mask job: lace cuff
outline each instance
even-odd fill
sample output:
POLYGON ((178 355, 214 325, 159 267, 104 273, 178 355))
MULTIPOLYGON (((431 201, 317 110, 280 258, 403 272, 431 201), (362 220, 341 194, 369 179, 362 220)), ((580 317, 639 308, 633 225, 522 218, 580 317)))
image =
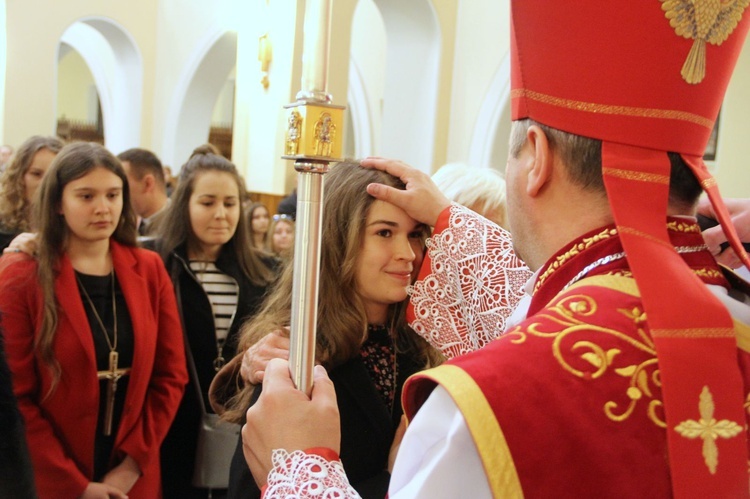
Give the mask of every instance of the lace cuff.
POLYGON ((272 454, 272 461, 273 467, 268 476, 268 480, 263 497, 265 499, 305 499, 309 498, 324 499, 360 499, 359 495, 350 485, 342 465, 336 454, 328 449, 316 449, 304 451, 296 451, 289 453, 282 449, 275 449, 272 454))
POLYGON ((441 214, 434 236, 427 241, 428 254, 423 264, 420 278, 410 289, 411 299, 408 314, 412 328, 447 357, 450 358, 476 350, 487 344, 505 331, 507 320, 524 294, 523 287, 532 273, 513 251, 511 238, 508 232, 476 213, 458 204, 452 204, 449 209, 447 227, 443 227, 446 217, 441 214))

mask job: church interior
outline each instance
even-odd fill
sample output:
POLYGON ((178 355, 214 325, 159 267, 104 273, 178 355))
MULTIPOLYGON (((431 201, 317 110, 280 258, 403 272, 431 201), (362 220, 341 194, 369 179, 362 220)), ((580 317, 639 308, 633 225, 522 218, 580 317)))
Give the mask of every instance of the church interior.
MULTIPOLYGON (((151 149, 176 173, 195 147, 210 140, 243 171, 248 191, 275 201, 294 189, 296 176, 291 161, 282 159, 287 121, 284 106, 294 102, 301 85, 305 0, 134 0, 127 2, 92 0, 0 0, 0 143, 16 146, 35 133, 102 142, 115 154, 133 146, 151 149)), ((510 121, 509 0, 333 0, 331 22, 328 92, 334 104, 346 106, 344 126, 338 131, 345 157, 358 158, 373 155, 398 158, 429 173, 452 161, 504 172, 510 121)), ((735 71, 706 158, 725 197, 748 197, 750 142, 745 136, 750 114, 750 47, 745 47, 735 71)), ((596 78, 596 67, 591 74, 581 78, 596 78)))

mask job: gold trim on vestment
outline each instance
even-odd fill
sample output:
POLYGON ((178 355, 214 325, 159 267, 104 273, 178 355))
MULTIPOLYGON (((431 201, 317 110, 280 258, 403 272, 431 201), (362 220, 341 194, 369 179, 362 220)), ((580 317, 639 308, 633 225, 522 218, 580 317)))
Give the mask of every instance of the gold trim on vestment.
POLYGON ((492 408, 480 388, 471 376, 462 369, 453 365, 442 365, 419 374, 437 383, 447 391, 463 415, 481 458, 493 497, 523 498, 523 493, 519 477, 509 447, 492 408))
POLYGON ((631 277, 608 274, 609 275, 599 275, 588 277, 571 285, 565 292, 568 292, 582 286, 594 286, 603 287, 624 293, 636 297, 640 297, 640 293, 635 280, 631 277))
POLYGON ((622 225, 618 227, 621 234, 628 234, 645 239, 658 244, 666 247, 673 248, 672 244, 668 241, 663 240, 655 237, 647 233, 631 227, 622 225))
POLYGON ((594 244, 600 241, 617 235, 617 228, 607 228, 591 237, 584 238, 581 242, 575 244, 566 252, 556 257, 554 262, 540 275, 535 284, 534 293, 541 287, 548 277, 569 260, 594 244))
POLYGON ((738 348, 750 354, 750 325, 747 325, 737 320, 734 320, 734 327, 736 334, 738 348))
POLYGON ((684 233, 701 233, 700 226, 694 222, 668 221, 667 226, 668 230, 684 233))
POLYGON ((731 328, 677 328, 675 329, 652 329, 650 330, 653 337, 689 338, 725 338, 734 337, 736 332, 731 328))
POLYGON ((611 168, 603 168, 602 170, 603 174, 628 180, 632 180, 645 182, 656 183, 667 185, 669 184, 669 175, 653 174, 643 172, 611 168))
POLYGON ((712 120, 696 114, 684 111, 601 104, 599 104, 556 97, 525 89, 513 89, 511 93, 511 98, 525 98, 553 106, 586 112, 601 114, 637 117, 642 118, 656 118, 669 119, 687 122, 699 125, 711 130, 715 124, 712 120))

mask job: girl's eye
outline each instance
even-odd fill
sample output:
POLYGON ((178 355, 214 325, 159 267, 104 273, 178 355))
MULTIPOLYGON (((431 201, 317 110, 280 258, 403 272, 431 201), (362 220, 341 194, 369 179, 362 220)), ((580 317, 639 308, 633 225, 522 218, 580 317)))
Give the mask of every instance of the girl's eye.
POLYGON ((409 238, 416 239, 420 239, 424 236, 423 231, 419 230, 420 231, 414 231, 409 234, 409 238))
POLYGON ((382 229, 378 231, 377 230, 376 235, 383 237, 389 237, 392 235, 392 231, 389 229, 382 229))

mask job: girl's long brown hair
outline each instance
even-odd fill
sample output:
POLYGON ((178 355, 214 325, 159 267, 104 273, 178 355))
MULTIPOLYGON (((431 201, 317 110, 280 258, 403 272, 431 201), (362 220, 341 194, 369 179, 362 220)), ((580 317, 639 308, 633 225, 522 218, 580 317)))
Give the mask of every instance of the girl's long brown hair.
POLYGON ((136 246, 136 217, 131 206, 127 177, 118 159, 100 144, 80 142, 65 146, 57 155, 43 179, 32 204, 33 222, 38 231, 37 242, 38 278, 44 302, 42 320, 39 332, 35 340, 35 346, 44 362, 53 372, 53 382, 48 395, 52 393, 61 376, 59 364, 55 358, 53 348, 57 328, 59 304, 54 291, 56 277, 59 273, 59 262, 66 249, 66 242, 69 231, 68 226, 60 213, 63 191, 67 184, 84 176, 96 168, 103 168, 117 175, 123 182, 122 198, 123 208, 119 221, 112 237, 116 241, 127 246, 136 246))
MULTIPOLYGON (((333 167, 326 177, 322 230, 316 357, 328 370, 356 356, 367 335, 367 316, 355 284, 355 274, 364 235, 365 222, 374 198, 366 193, 366 186, 371 183, 381 183, 404 190, 404 184, 398 179, 381 171, 363 168, 356 162, 342 162, 333 167)), ((281 276, 266 299, 260 312, 243 326, 238 351, 243 351, 271 332, 289 325, 291 309, 293 276, 293 260, 285 263, 281 276)), ((406 301, 392 305, 389 309, 389 326, 395 337, 397 349, 401 352, 411 352, 426 366, 439 363, 440 355, 412 330, 406 323, 404 315, 406 301)), ((238 422, 247 408, 253 390, 253 386, 245 386, 227 405, 226 419, 238 422)), ((429 228, 424 227, 425 239, 429 228)))

